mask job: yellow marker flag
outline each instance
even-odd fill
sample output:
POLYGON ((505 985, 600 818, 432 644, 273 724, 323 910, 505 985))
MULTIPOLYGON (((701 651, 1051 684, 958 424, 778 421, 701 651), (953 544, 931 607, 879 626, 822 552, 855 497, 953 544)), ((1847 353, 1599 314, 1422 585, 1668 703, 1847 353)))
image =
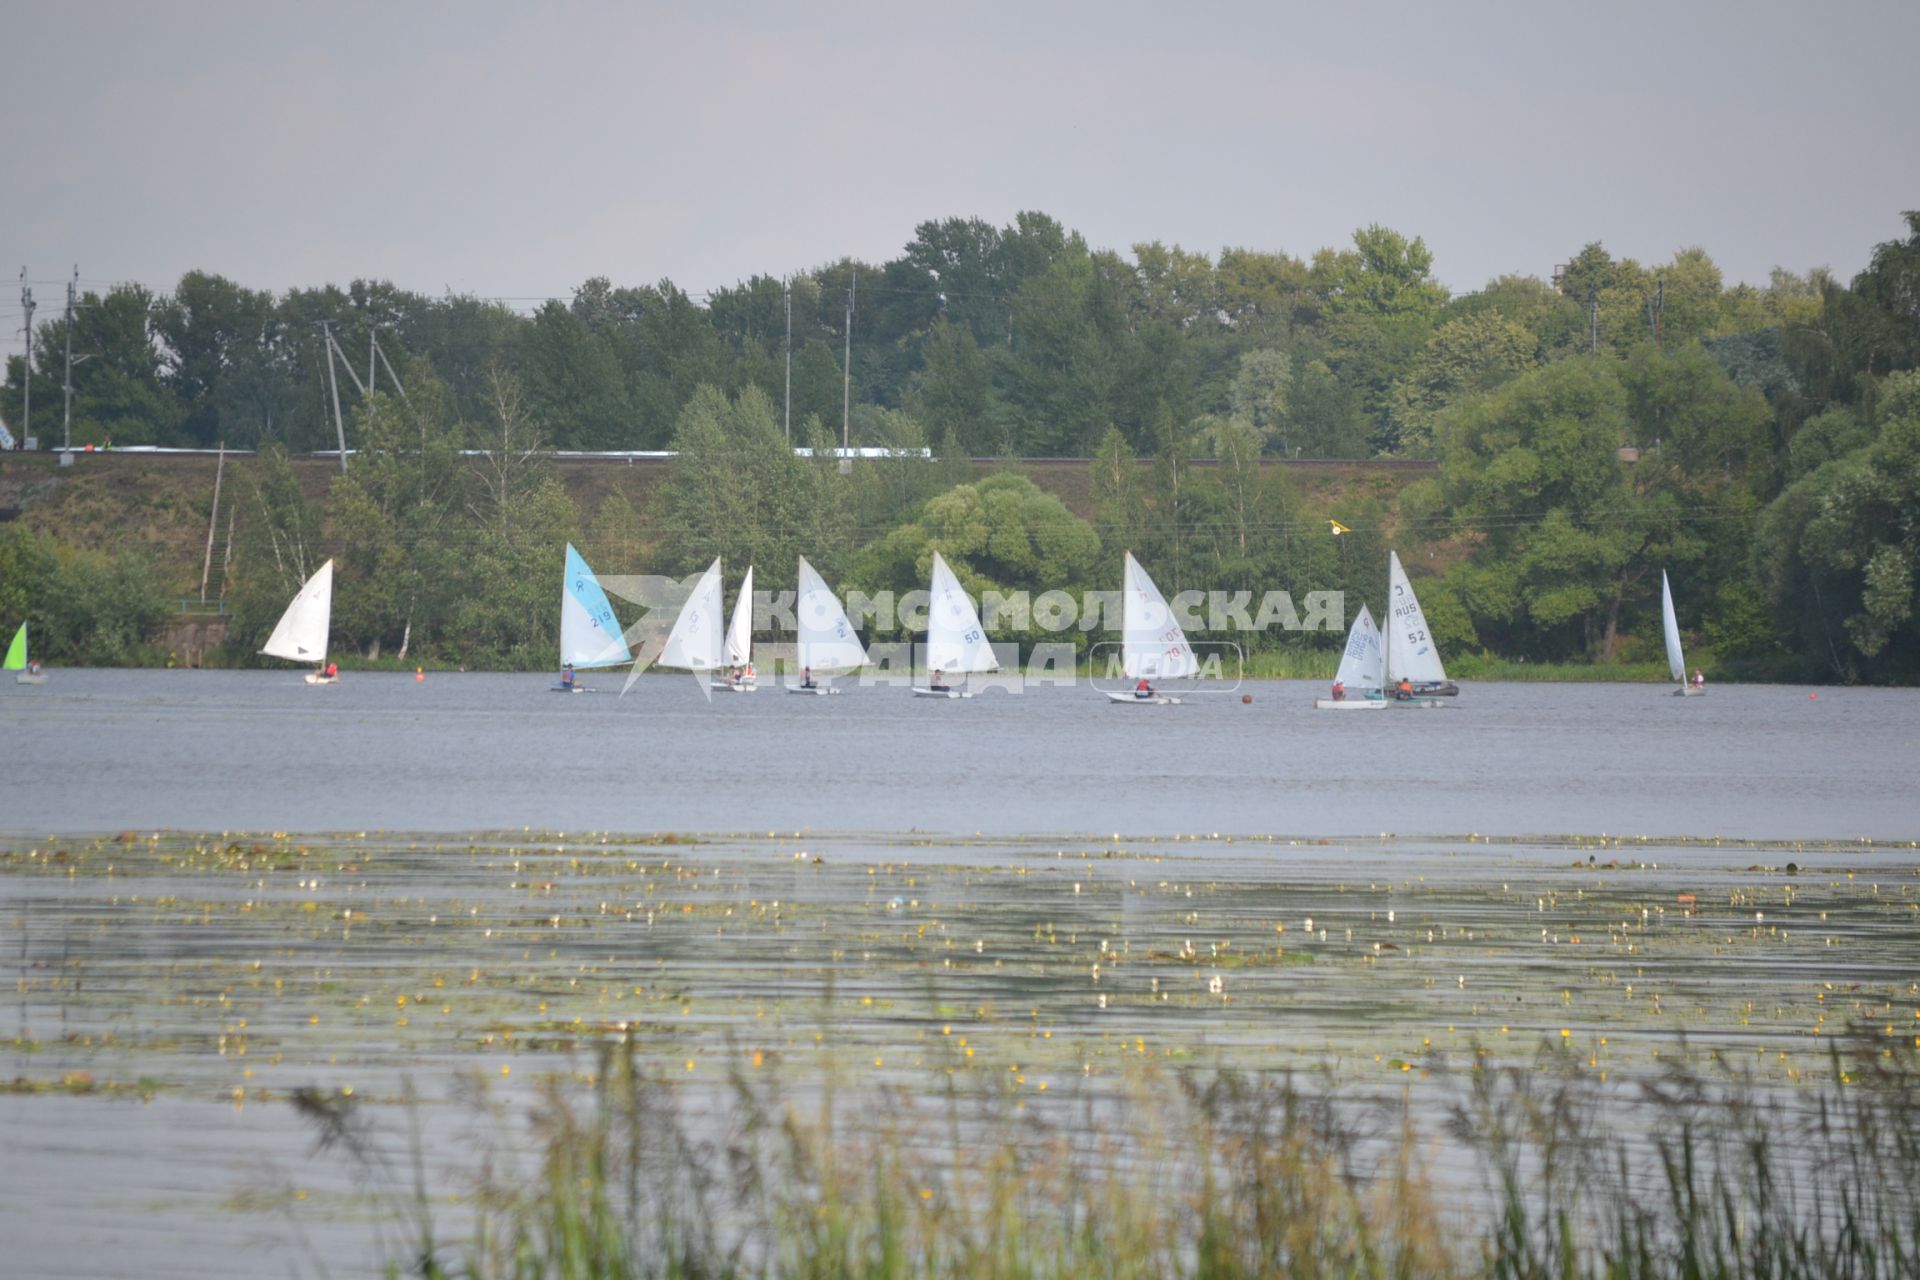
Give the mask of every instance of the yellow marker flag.
POLYGON ((1338 521, 1330 518, 1329 523, 1331 527, 1331 533, 1335 536, 1351 532, 1350 528, 1338 521))

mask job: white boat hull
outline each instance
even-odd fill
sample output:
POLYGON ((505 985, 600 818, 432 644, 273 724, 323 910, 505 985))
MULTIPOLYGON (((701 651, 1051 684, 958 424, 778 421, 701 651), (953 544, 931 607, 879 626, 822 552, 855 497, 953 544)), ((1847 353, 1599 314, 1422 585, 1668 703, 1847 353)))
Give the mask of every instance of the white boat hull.
POLYGON ((736 682, 724 680, 711 680, 710 685, 711 689, 728 691, 736 693, 752 693, 757 687, 756 683, 748 681, 736 682))
POLYGON ((16 683, 23 685, 43 685, 47 684, 48 676, 44 673, 23 673, 16 675, 16 683))
POLYGON ((595 691, 583 685, 577 684, 570 686, 556 683, 550 687, 551 691, 558 693, 566 693, 581 694, 594 692, 595 691))
POLYGON ((791 694, 813 696, 820 696, 839 695, 841 690, 825 686, 819 686, 811 688, 789 685, 786 691, 791 694))
POLYGON ((918 697, 940 699, 966 699, 974 696, 970 691, 951 689, 935 689, 923 687, 916 687, 912 690, 913 696, 918 697))
POLYGON ((1157 705, 1181 705, 1179 698, 1157 693, 1147 697, 1140 697, 1131 692, 1121 693, 1103 691, 1111 704, 1148 706, 1157 705))
POLYGON ((1672 696, 1681 697, 1691 697, 1704 696, 1708 690, 1703 686, 1694 686, 1688 685, 1674 689, 1672 696))
POLYGON ((336 685, 340 682, 338 675, 330 677, 319 673, 310 673, 304 676, 305 683, 309 685, 336 685))
POLYGON ((1360 711, 1384 709, 1387 705, 1386 699, 1351 698, 1338 700, 1330 698, 1316 698, 1313 703, 1314 708, 1319 710, 1360 711))

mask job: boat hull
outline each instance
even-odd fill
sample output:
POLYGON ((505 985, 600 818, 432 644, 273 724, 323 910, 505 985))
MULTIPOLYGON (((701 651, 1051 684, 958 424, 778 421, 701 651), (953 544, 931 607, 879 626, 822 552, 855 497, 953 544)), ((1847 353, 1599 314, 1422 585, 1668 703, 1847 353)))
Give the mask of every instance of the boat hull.
POLYGON ((16 684, 25 685, 43 685, 47 684, 48 676, 44 673, 24 673, 16 674, 16 684))
POLYGON ((1423 697, 1457 697, 1460 691, 1457 685, 1449 681, 1442 683, 1415 683, 1415 693, 1423 697))
POLYGON ((1313 704, 1314 708, 1320 710, 1353 711, 1363 711, 1384 709, 1388 702, 1384 699, 1353 698, 1337 700, 1329 698, 1316 698, 1313 704))
POLYGON ((1705 687, 1687 686, 1681 686, 1673 691, 1672 697, 1693 697, 1704 696, 1707 691, 1705 687))
POLYGON ((787 692, 791 694, 810 696, 827 696, 841 694, 839 689, 822 686, 811 688, 796 686, 787 686, 787 692))
POLYGON ((722 690, 737 693, 752 693, 758 686, 752 682, 736 682, 724 680, 711 680, 710 687, 715 690, 722 690))
POLYGON ((340 682, 338 676, 328 676, 317 673, 309 673, 304 678, 304 682, 309 685, 336 685, 340 682))
POLYGON ((1166 705, 1180 705, 1181 699, 1162 694, 1157 694, 1143 698, 1131 693, 1119 693, 1108 691, 1103 691, 1110 703, 1117 705, 1138 705, 1143 706, 1166 705))
POLYGON ((550 686, 550 690, 557 693, 570 693, 579 694, 594 692, 585 686, 577 684, 570 686, 556 683, 550 686))
POLYGON ((1436 697, 1424 696, 1391 699, 1387 704, 1397 708, 1426 709, 1436 709, 1448 705, 1436 697))
POLYGON ((970 698, 974 695, 968 691, 949 689, 936 689, 921 687, 917 687, 912 690, 913 696, 917 697, 939 699, 963 699, 970 698))

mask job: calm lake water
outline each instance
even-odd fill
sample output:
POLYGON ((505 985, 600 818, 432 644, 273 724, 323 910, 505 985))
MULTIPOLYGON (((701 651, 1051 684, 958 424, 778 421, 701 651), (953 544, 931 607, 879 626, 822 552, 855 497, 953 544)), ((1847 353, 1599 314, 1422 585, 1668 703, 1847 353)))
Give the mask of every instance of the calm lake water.
POLYGON ((1475 683, 1438 711, 1314 712, 1318 683, 1248 682, 1253 703, 1214 693, 1168 708, 1112 707, 1089 685, 988 692, 967 702, 915 699, 899 688, 850 687, 842 697, 798 698, 776 688, 706 699, 689 676, 647 675, 622 697, 618 672, 593 677, 608 694, 556 696, 540 674, 348 674, 338 687, 311 688, 290 672, 66 671, 41 688, 0 685, 0 739, 6 755, 0 831, 78 833, 126 828, 449 831, 482 828, 641 831, 853 830, 1007 834, 1047 832, 1360 834, 1597 833, 1724 835, 1758 838, 1920 837, 1913 781, 1920 772, 1920 691, 1718 685, 1706 698, 1678 699, 1651 685, 1475 683))
MULTIPOLYGON (((289 673, 60 671, 44 688, 0 685, 0 972, 11 995, 0 1015, 0 1274, 51 1276, 365 1275, 403 1254, 343 1156, 322 1152, 287 1100, 295 1088, 354 1089, 395 1167, 411 1179, 414 1122, 445 1227, 457 1236, 489 1140, 527 1156, 527 1118, 546 1083, 578 1084, 626 1026, 644 1063, 700 1108, 725 1097, 729 1073, 765 1059, 794 1097, 837 1079, 850 1098, 935 1097, 955 1076, 989 1097, 1017 1082, 1036 1112, 1123 1093, 1135 1072, 1211 1068, 1317 1073, 1357 1099, 1403 1100, 1434 1135, 1472 1062, 1581 1071, 1622 1095, 1675 1064, 1753 1071, 1758 1085, 1794 1098, 1826 1070, 1835 1036, 1911 1034, 1920 951, 1920 851, 1881 844, 1919 839, 1920 692, 1724 686, 1685 701, 1653 686, 1475 684, 1442 709, 1316 714, 1317 684, 1266 682, 1170 708, 1111 707, 1087 684, 939 703, 876 687, 828 698, 700 693, 688 677, 644 677, 628 695, 555 696, 542 675, 359 675, 316 689, 289 673), (732 832, 688 844, 591 833, 732 832), (483 1080, 504 1121, 458 1101, 483 1080)), ((1651 1131, 1626 1109, 1620 1131, 1651 1131)))

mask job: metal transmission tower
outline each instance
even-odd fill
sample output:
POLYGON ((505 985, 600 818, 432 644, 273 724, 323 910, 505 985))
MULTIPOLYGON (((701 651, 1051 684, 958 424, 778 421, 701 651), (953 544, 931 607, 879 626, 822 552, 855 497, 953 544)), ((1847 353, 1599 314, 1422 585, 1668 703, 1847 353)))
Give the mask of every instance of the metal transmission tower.
MULTIPOLYGON (((321 324, 327 351, 328 381, 332 399, 332 407, 335 420, 340 463, 343 474, 347 471, 348 465, 343 420, 341 413, 337 380, 334 363, 334 355, 336 348, 328 322, 322 320, 321 324)), ((349 377, 354 375, 349 365, 349 377)))
POLYGON ((22 305, 25 315, 25 326, 26 344, 25 348, 23 412, 20 436, 23 443, 31 435, 31 377, 33 358, 33 315, 35 307, 31 287, 26 284, 26 270, 23 265, 20 273, 22 305))
POLYGON ((847 297, 845 327, 845 349, 843 373, 843 443, 840 470, 845 475, 850 467, 850 385, 851 363, 851 334, 857 291, 857 268, 853 271, 847 297))
POLYGON ((786 325, 785 352, 784 428, 787 444, 791 448, 791 375, 792 353, 792 320, 791 285, 790 278, 783 282, 783 292, 786 325))
POLYGON ((74 268, 73 277, 68 283, 65 319, 65 363, 63 383, 63 451, 71 451, 71 411, 73 388, 72 383, 73 355, 72 351, 78 269, 76 264, 74 268))

